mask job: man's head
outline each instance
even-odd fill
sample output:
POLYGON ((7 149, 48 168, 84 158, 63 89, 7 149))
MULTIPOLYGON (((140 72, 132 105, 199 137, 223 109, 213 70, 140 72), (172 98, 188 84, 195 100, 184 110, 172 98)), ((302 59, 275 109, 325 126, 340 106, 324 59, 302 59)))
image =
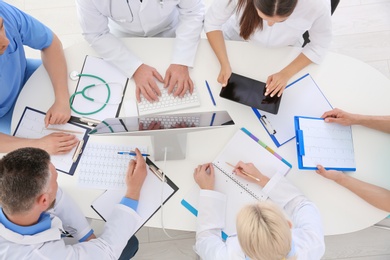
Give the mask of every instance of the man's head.
POLYGON ((9 44, 9 39, 7 38, 4 23, 4 21, 2 17, 0 17, 0 55, 2 55, 5 51, 7 48, 9 44))
POLYGON ((56 170, 50 161, 50 156, 46 151, 36 148, 22 148, 9 153, 0 160, 0 203, 5 213, 13 215, 18 214, 22 214, 34 209, 42 212, 54 206, 56 194, 58 188, 57 181, 57 174, 56 170))

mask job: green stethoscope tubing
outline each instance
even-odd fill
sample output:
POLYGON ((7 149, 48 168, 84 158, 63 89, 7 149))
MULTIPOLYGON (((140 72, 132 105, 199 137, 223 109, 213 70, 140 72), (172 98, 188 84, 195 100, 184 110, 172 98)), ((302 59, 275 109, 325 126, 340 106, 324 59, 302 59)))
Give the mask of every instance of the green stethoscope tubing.
POLYGON ((111 92, 110 87, 106 81, 100 77, 90 74, 78 74, 79 77, 83 76, 90 77, 100 80, 106 86, 108 93, 106 101, 103 104, 100 108, 91 112, 81 112, 75 109, 72 105, 73 99, 74 101, 75 96, 80 94, 86 99, 90 101, 94 102, 94 99, 86 95, 85 91, 93 87, 97 85, 95 84, 89 85, 85 87, 80 91, 75 92, 75 93, 70 96, 70 106, 71 110, 78 114, 83 115, 90 115, 95 114, 99 112, 105 108, 109 101, 111 96, 111 92))

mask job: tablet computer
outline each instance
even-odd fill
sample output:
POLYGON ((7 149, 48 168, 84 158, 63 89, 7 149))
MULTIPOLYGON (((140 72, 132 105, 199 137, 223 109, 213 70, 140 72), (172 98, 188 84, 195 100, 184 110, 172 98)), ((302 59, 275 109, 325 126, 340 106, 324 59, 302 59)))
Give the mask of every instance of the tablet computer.
POLYGON ((222 88, 220 93, 220 97, 259 109, 273 114, 277 114, 280 104, 282 96, 278 97, 276 95, 272 97, 264 95, 266 89, 265 87, 266 83, 252 79, 238 74, 232 73, 232 74, 228 82, 227 86, 222 88))

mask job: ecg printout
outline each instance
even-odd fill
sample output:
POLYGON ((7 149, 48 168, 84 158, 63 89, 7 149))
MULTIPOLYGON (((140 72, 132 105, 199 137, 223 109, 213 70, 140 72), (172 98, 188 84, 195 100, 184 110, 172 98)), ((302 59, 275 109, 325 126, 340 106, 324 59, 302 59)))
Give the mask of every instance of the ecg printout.
POLYGON ((318 120, 307 118, 299 118, 299 124, 300 128, 303 132, 304 148, 305 153, 302 159, 303 166, 308 167, 316 167, 319 163, 325 167, 340 168, 355 168, 354 149, 353 144, 351 126, 344 126, 333 123, 327 123, 323 120, 318 120))
MULTIPOLYGON (((61 132, 56 130, 50 130, 45 128, 44 117, 45 119, 45 113, 26 107, 22 117, 15 131, 14 136, 18 137, 36 139, 41 138, 54 132, 61 132)), ((73 164, 73 156, 77 147, 76 145, 69 153, 61 155, 51 155, 51 161, 56 168, 58 170, 69 174, 73 164)), ((49 128, 67 130, 75 131, 70 134, 75 135, 79 140, 83 140, 87 129, 83 127, 69 123, 61 125, 49 125, 48 129, 49 128)))
POLYGON ((118 151, 132 151, 138 148, 143 153, 147 153, 147 148, 128 145, 120 145, 105 143, 106 144, 89 142, 88 143, 83 152, 78 168, 78 184, 82 187, 88 188, 111 189, 126 189, 125 180, 125 176, 130 160, 136 158, 127 154, 118 154, 118 151))

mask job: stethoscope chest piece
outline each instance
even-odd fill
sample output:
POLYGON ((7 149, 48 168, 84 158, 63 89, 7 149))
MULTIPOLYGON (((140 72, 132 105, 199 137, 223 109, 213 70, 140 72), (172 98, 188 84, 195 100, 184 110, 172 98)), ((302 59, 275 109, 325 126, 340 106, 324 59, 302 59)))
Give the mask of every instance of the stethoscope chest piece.
POLYGON ((75 81, 79 79, 79 73, 76 71, 72 71, 71 73, 70 71, 69 78, 74 81, 75 81))

